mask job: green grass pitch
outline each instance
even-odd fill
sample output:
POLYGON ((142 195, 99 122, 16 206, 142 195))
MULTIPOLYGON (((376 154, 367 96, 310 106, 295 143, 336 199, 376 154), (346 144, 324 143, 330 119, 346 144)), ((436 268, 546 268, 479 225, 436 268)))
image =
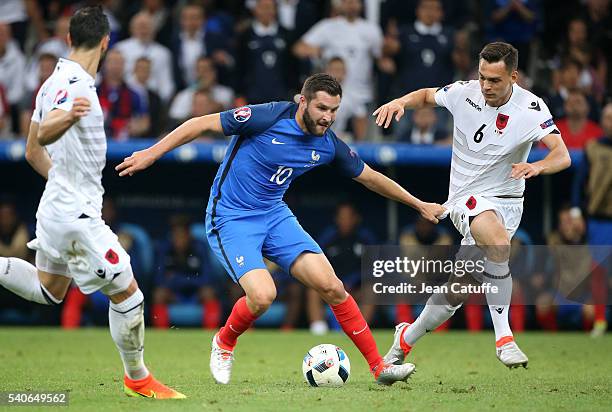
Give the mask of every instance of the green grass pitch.
MULTIPOLYGON (((231 385, 223 386, 214 384, 208 370, 211 333, 200 330, 171 329, 166 331, 146 331, 145 358, 149 367, 159 379, 186 394, 188 400, 162 401, 127 398, 121 391, 122 366, 107 329, 84 329, 71 331, 49 328, 1 328, 0 333, 0 391, 70 391, 68 407, 41 407, 36 410, 62 409, 77 411, 171 411, 200 410, 223 411, 414 411, 432 410, 467 411, 493 410, 610 411, 612 403, 612 334, 596 340, 583 333, 526 333, 517 335, 517 341, 530 358, 529 369, 508 370, 495 358, 492 332, 473 334, 459 332, 435 333, 422 339, 409 358, 417 367, 417 372, 407 384, 399 383, 391 387, 380 387, 374 384, 363 359, 347 337, 339 332, 316 338, 305 331, 284 333, 262 329, 249 332, 240 338, 231 385), (304 382, 301 371, 301 362, 306 350, 319 343, 333 343, 345 349, 351 361, 351 375, 346 385, 338 389, 311 388, 304 382)), ((382 353, 392 339, 392 331, 377 330, 375 335, 382 353)), ((18 410, 14 407, 0 406, 2 410, 18 410)), ((18 407, 19 412, 37 408, 18 407)))

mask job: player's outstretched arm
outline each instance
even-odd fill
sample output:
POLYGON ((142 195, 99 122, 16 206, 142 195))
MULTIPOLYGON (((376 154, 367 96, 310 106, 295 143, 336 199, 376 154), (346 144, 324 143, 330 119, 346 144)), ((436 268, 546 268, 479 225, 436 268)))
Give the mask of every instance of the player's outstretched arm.
POLYGON ((91 106, 89 100, 82 97, 74 98, 72 108, 68 111, 60 109, 55 109, 48 113, 39 126, 37 135, 38 143, 43 146, 53 143, 59 139, 68 129, 83 117, 87 115, 91 110, 91 106))
POLYGON ((540 140, 548 147, 549 152, 545 158, 539 161, 532 163, 523 162, 512 165, 511 177, 515 179, 527 179, 542 174, 553 174, 565 169, 571 165, 571 158, 567 148, 560 134, 549 134, 540 140))
POLYGON ((366 164, 361 174, 354 179, 369 189, 383 196, 405 204, 417 210, 424 218, 433 223, 439 223, 439 217, 442 217, 446 211, 444 207, 436 203, 430 203, 424 202, 412 195, 396 182, 384 175, 372 169, 366 164))
POLYGON ((373 114, 376 118, 376 124, 385 128, 388 128, 395 116, 395 121, 399 121, 404 114, 405 109, 416 109, 424 107, 432 107, 436 106, 435 96, 436 88, 425 88, 410 93, 404 96, 394 100, 379 107, 373 114))
POLYGON ((124 161, 115 168, 119 173, 120 176, 132 175, 137 172, 145 169, 149 167, 166 153, 177 147, 192 141, 204 132, 210 132, 223 133, 223 129, 221 124, 220 113, 191 118, 175 129, 154 145, 144 150, 135 152, 130 156, 125 158, 124 161))
POLYGON ((46 179, 48 179, 48 173, 52 165, 51 159, 45 148, 40 145, 37 138, 39 127, 39 122, 31 121, 27 139, 25 157, 27 161, 37 173, 38 173, 46 179))

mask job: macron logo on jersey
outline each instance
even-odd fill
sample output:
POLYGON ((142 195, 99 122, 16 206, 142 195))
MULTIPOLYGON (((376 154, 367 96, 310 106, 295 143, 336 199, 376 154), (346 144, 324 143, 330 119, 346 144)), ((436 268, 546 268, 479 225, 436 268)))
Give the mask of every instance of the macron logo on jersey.
POLYGON ((246 107, 241 107, 234 110, 233 115, 234 119, 239 122, 246 122, 251 116, 251 110, 250 108, 245 106, 246 107))
POLYGON ((59 90, 56 95, 54 101, 55 104, 60 105, 66 102, 67 100, 68 95, 67 90, 61 89, 63 90, 59 90))

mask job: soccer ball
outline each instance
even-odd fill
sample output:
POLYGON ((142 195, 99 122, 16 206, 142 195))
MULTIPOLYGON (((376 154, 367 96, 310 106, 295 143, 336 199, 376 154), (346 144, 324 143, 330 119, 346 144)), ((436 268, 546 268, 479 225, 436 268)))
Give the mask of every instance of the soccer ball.
POLYGON ((311 386, 318 387, 341 387, 348 379, 350 372, 350 364, 347 354, 340 348, 331 344, 321 344, 310 349, 304 358, 302 368, 305 379, 311 386))

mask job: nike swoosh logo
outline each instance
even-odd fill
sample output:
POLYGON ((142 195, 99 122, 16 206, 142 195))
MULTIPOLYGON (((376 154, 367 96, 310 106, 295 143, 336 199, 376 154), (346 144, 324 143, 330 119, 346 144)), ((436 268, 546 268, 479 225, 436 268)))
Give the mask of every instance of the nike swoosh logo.
POLYGON ((275 137, 274 139, 273 137, 272 142, 274 144, 281 145, 286 143, 278 141, 277 141, 275 137))
POLYGON ((233 332, 238 333, 240 333, 235 329, 234 329, 232 324, 230 324, 229 327, 233 332))
POLYGON ((69 84, 72 84, 79 81, 81 79, 76 78, 72 78, 70 79, 69 80, 69 84))
POLYGON ((366 326, 368 325, 364 326, 364 328, 359 331, 355 331, 351 332, 354 334, 352 335, 357 335, 361 333, 366 330, 368 326, 366 326))

